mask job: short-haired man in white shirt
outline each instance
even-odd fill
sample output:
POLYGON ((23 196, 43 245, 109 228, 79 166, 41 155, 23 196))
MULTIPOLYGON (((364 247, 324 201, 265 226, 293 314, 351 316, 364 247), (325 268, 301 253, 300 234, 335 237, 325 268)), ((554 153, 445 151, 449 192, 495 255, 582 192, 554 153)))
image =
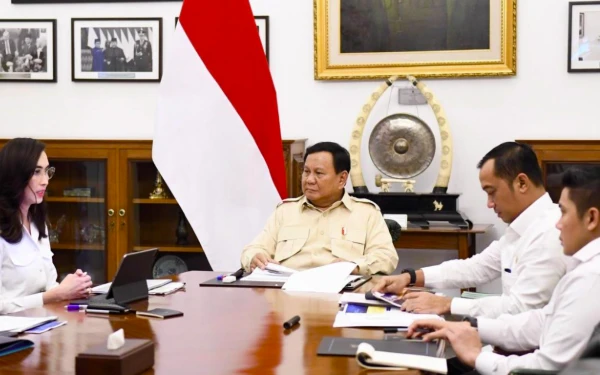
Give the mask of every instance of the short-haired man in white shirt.
POLYGON ((475 316, 496 317, 504 313, 513 314, 545 306, 551 296, 555 286, 567 270, 569 260, 563 255, 558 232, 555 225, 560 216, 560 209, 552 201, 545 189, 537 157, 529 146, 514 142, 507 142, 499 145, 486 154, 478 164, 481 187, 488 195, 487 206, 495 211, 500 218, 509 225, 504 235, 479 254, 465 260, 450 260, 439 265, 416 270, 404 269, 400 275, 383 277, 373 289, 381 292, 401 294, 407 286, 425 286, 435 288, 466 288, 481 285, 498 278, 502 279, 502 295, 473 300, 440 296, 428 293, 409 293, 405 295, 404 310, 416 313, 455 314, 475 316))
POLYGON ((417 336, 416 328, 426 328, 435 331, 424 335, 425 340, 444 338, 450 342, 460 362, 453 359, 449 360, 449 374, 461 374, 504 375, 516 368, 550 370, 559 370, 580 356, 600 319, 600 299, 598 295, 600 284, 600 167, 589 166, 584 168, 572 168, 563 175, 563 188, 559 202, 562 214, 557 224, 565 254, 571 256, 575 266, 558 283, 548 304, 542 309, 531 310, 517 315, 503 315, 496 319, 480 318, 467 318, 468 322, 440 322, 429 320, 419 320, 409 328, 408 337, 417 336), (520 356, 504 356, 491 352, 482 352, 482 342, 500 347, 509 351, 524 351, 539 348, 532 353, 520 356))

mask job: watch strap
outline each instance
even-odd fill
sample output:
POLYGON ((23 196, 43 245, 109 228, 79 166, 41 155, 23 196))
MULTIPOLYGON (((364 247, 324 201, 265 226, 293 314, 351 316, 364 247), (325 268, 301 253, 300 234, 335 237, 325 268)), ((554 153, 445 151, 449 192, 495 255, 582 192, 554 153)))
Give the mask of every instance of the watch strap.
POLYGON ((410 276, 410 282, 408 286, 412 287, 413 286, 416 284, 416 273, 414 269, 409 269, 403 269, 401 272, 401 274, 408 273, 410 276))

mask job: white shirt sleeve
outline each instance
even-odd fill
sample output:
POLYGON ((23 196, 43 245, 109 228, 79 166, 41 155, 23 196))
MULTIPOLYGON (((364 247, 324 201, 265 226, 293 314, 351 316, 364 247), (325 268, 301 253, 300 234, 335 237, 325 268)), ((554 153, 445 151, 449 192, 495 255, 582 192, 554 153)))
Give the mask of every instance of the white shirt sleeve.
POLYGON ((476 369, 483 375, 492 375, 508 374, 512 369, 519 368, 550 370, 560 369, 579 356, 587 343, 594 328, 599 323, 600 299, 596 296, 600 286, 600 275, 588 271, 588 274, 568 282, 561 292, 555 294, 556 301, 552 301, 542 310, 537 310, 509 317, 505 315, 499 318, 505 323, 484 319, 479 322, 479 331, 482 338, 488 341, 495 341, 498 345, 502 342, 517 349, 524 349, 534 343, 536 334, 539 338, 539 349, 530 354, 519 356, 510 356, 506 357, 487 352, 480 354, 476 361, 476 369), (520 320, 524 315, 528 318, 520 320))
POLYGON ((496 319, 484 318, 478 318, 478 331, 482 342, 486 344, 497 346, 509 351, 527 351, 538 347, 545 315, 542 309, 528 311, 515 315, 503 315, 496 319))
MULTIPOLYGON (((550 299, 554 288, 566 271, 566 258, 562 253, 559 242, 548 235, 543 237, 522 253, 516 268, 511 271, 518 275, 509 293, 501 296, 493 296, 475 300, 453 299, 450 313, 463 315, 480 316, 491 318, 497 317, 503 314, 516 314, 533 309, 543 308, 550 299)), ((552 231, 547 233, 554 234, 552 231)))
POLYGON ((468 259, 460 260, 450 260, 436 266, 428 267, 423 268, 426 287, 448 289, 453 288, 465 288, 486 283, 501 276, 501 256, 499 242, 494 241, 482 252, 468 259))

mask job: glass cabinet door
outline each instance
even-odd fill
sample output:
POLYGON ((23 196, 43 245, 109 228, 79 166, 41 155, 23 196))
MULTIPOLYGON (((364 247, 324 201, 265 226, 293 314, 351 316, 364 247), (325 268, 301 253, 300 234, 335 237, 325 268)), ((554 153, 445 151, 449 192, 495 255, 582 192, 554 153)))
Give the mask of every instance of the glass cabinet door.
POLYGON ((50 164, 56 168, 55 174, 50 181, 46 191, 46 201, 48 205, 49 221, 48 225, 51 248, 54 254, 53 261, 56 267, 59 281, 77 269, 81 269, 90 275, 94 284, 105 283, 108 277, 107 254, 107 249, 110 239, 108 213, 108 205, 109 201, 107 177, 109 165, 108 156, 96 159, 72 158, 74 152, 70 150, 71 158, 65 158, 52 153, 52 149, 48 149, 50 164))
POLYGON ((153 277, 157 278, 172 274, 178 274, 193 269, 206 269, 206 260, 199 241, 180 207, 170 191, 166 183, 158 173, 157 168, 151 160, 151 151, 129 151, 127 157, 127 179, 129 186, 126 198, 128 204, 127 213, 129 225, 127 232, 127 251, 138 251, 153 248, 159 248, 160 252, 153 268, 153 277))

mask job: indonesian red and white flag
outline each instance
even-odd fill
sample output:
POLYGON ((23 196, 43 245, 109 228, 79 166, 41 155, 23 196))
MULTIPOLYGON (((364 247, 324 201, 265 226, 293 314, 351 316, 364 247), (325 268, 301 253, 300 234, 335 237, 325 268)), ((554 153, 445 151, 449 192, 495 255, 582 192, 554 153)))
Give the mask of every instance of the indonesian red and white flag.
POLYGON ((241 251, 262 229, 279 201, 286 197, 286 183, 276 93, 250 5, 248 0, 186 0, 183 4, 178 24, 165 56, 164 71, 159 90, 159 99, 153 146, 153 160, 185 214, 200 242, 214 271, 229 271, 239 268, 241 251))

